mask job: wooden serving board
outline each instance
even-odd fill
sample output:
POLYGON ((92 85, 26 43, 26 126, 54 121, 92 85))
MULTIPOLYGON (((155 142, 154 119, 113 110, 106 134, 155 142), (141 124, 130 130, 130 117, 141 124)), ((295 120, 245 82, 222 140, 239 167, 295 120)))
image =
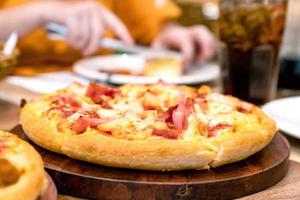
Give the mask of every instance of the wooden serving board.
MULTIPOLYGON (((171 172, 155 172, 138 170, 134 170, 106 167, 76 160, 65 156, 48 151, 36 145, 33 145, 42 156, 46 169, 54 181, 58 189, 59 193, 82 198, 93 199, 162 199, 166 200, 171 199, 231 199, 245 196, 265 189, 273 185, 282 179, 287 172, 289 163, 288 159, 290 150, 288 142, 282 134, 278 133, 270 144, 266 148, 245 160, 214 169, 197 171, 195 170, 171 172)), ((21 126, 17 126, 11 131, 26 140, 28 140, 23 131, 21 126)))

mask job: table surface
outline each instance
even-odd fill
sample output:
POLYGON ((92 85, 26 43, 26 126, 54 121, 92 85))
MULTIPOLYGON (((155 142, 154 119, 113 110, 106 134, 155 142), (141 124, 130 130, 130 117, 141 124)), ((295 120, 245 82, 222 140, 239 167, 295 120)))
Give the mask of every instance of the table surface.
MULTIPOLYGON (((300 144, 300 140, 287 136, 286 136, 291 145, 290 168, 287 175, 284 179, 274 186, 264 191, 242 198, 240 199, 256 199, 260 200, 267 199, 300 199, 300 144)), ((4 81, 0 81, 0 107, 1 113, 0 126, 0 130, 4 130, 8 131, 16 125, 19 121, 19 109, 18 102, 23 98, 29 99, 33 98, 37 96, 37 94, 17 86, 9 84, 4 81)), ((59 199, 78 199, 74 198, 60 195, 59 199)))

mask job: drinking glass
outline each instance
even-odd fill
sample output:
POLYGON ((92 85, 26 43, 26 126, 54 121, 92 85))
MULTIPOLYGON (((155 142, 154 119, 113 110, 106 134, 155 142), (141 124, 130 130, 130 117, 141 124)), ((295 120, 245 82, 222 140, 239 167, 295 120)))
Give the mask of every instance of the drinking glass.
POLYGON ((263 104, 275 97, 278 79, 279 67, 278 59, 285 21, 287 0, 221 0, 220 5, 219 34, 222 46, 221 61, 222 68, 224 71, 224 84, 225 92, 256 104, 263 104))

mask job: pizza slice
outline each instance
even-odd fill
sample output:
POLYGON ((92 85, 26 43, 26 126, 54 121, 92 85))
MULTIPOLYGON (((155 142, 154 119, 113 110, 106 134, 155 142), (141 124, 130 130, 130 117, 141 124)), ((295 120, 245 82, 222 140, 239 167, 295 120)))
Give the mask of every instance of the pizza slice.
POLYGON ((21 199, 24 200, 33 200, 39 197, 46 187, 47 183, 45 176, 44 168, 42 160, 38 153, 26 142, 20 139, 16 136, 12 134, 5 132, 0 132, 0 199, 11 200, 21 199))

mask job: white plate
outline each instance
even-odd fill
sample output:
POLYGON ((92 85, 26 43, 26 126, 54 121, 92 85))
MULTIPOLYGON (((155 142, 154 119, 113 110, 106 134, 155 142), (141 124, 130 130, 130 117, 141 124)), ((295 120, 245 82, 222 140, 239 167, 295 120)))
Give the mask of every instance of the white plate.
MULTIPOLYGON (((119 85, 129 83, 141 84, 148 83, 153 83, 157 82, 160 78, 145 76, 130 75, 114 74, 109 74, 105 72, 99 71, 108 68, 117 68, 122 66, 122 69, 130 69, 134 73, 138 73, 143 69, 145 62, 144 57, 137 55, 129 55, 126 54, 122 55, 116 55, 100 56, 82 59, 75 63, 73 67, 75 73, 88 79, 113 84, 119 85)), ((220 69, 218 65, 214 64, 206 64, 204 65, 190 68, 186 74, 182 76, 178 77, 169 77, 163 78, 163 81, 170 83, 179 84, 186 84, 191 85, 206 82, 217 79, 220 75, 220 69)))
POLYGON ((289 98, 284 98, 272 101, 268 103, 263 106, 263 110, 267 113, 268 116, 275 120, 279 128, 280 129, 284 132, 289 135, 297 138, 300 139, 300 97, 287 97, 289 98))

